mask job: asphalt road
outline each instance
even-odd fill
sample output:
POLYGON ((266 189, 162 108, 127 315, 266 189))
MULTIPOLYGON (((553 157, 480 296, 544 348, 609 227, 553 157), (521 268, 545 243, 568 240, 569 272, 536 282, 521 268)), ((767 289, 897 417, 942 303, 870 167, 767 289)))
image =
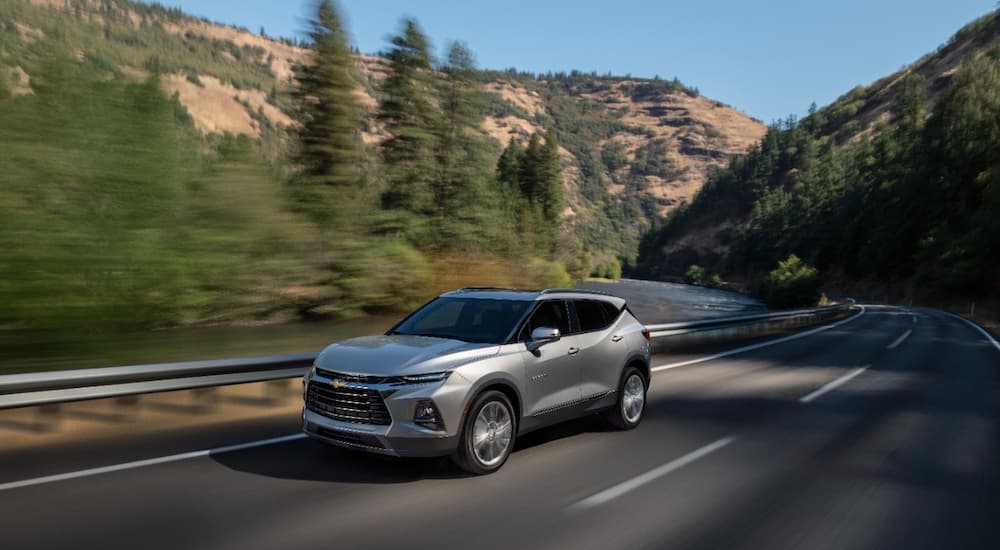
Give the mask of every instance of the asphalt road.
POLYGON ((824 330, 737 353, 655 357, 654 366, 668 367, 655 372, 643 425, 631 432, 607 432, 598 418, 587 418, 526 436, 500 473, 468 478, 441 460, 402 461, 343 451, 300 439, 242 449, 208 453, 65 479, 19 482, 83 469, 293 434, 298 424, 294 411, 221 428, 203 427, 166 441, 156 438, 74 443, 0 461, 0 548, 47 548, 521 548, 831 548, 1000 548, 996 519, 1000 513, 1000 349, 966 322, 936 311, 868 308, 864 313, 824 330))

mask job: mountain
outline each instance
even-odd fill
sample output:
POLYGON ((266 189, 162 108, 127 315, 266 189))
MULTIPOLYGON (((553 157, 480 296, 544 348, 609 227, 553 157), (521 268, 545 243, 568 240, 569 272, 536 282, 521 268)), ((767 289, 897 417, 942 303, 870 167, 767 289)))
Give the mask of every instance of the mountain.
POLYGON ((955 299, 998 298, 1000 275, 1000 164, 1000 29, 1000 14, 993 12, 960 29, 946 44, 907 67, 868 86, 855 88, 824 108, 814 109, 801 121, 792 117, 770 128, 762 140, 711 177, 687 207, 673 211, 663 226, 645 235, 640 250, 638 274, 662 278, 720 273, 741 287, 753 290, 780 261, 784 266, 806 264, 819 268, 824 286, 830 291, 870 292, 882 297, 939 302, 955 299))
MULTIPOLYGON (((564 232, 580 238, 582 247, 596 254, 634 259, 639 235, 659 217, 691 199, 705 181, 708 173, 759 140, 765 129, 760 122, 677 82, 579 73, 530 75, 512 71, 481 71, 480 75, 489 108, 482 128, 495 141, 494 156, 512 137, 523 145, 533 133, 553 128, 560 139, 566 200, 564 232)), ((31 93, 33 59, 53 41, 70 48, 77 58, 109 76, 142 80, 155 71, 166 94, 175 95, 201 133, 245 134, 262 142, 264 155, 277 162, 286 130, 294 125, 289 92, 295 85, 295 66, 308 60, 310 50, 297 43, 188 16, 178 10, 120 0, 4 0, 0 5, 3 30, 0 45, 0 80, 13 95, 31 93)), ((382 57, 357 54, 357 74, 367 115, 365 142, 376 145, 386 137, 373 116, 382 81, 388 70, 382 57)))

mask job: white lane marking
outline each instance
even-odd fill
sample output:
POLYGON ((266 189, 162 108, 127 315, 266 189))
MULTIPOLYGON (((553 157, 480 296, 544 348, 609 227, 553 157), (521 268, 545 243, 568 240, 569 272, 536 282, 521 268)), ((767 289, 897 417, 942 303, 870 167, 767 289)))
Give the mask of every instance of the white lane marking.
MULTIPOLYGON (((0 483, 0 491, 73 479, 179 461, 257 447, 281 443, 305 438, 306 434, 292 434, 285 436, 218 448, 196 451, 125 463, 5 483, 0 483)), ((698 363, 769 346, 815 334, 853 321, 865 313, 865 308, 861 305, 861 311, 850 318, 803 332, 705 357, 673 364, 664 365, 650 369, 654 372, 698 363)), ((707 449, 706 447, 675 461, 677 462, 707 449)), ((657 476, 665 474, 688 463, 684 462, 657 476)), ((729 443, 732 438, 728 438, 715 443, 725 442, 720 447, 729 443)), ((698 459, 704 454, 692 457, 689 461, 698 459)), ((716 449, 711 447, 704 455, 716 449)), ((670 463, 662 467, 670 466, 675 463, 670 463)))
POLYGON ((866 311, 865 307, 861 305, 861 311, 855 315, 846 319, 827 325, 822 326, 803 332, 731 350, 708 356, 670 364, 662 365, 652 368, 650 372, 657 372, 704 362, 736 354, 754 350, 805 337, 840 326, 855 320, 863 315, 866 311))
POLYGON ((890 350, 896 348, 911 335, 913 329, 907 329, 903 334, 885 348, 890 350))
POLYGON ((977 324, 965 318, 958 315, 953 314, 949 312, 942 312, 953 317, 961 320, 979 332, 998 350, 1000 350, 1000 343, 988 332, 977 324))
POLYGON ((642 486, 679 469, 705 456, 730 444, 735 440, 735 436, 728 436, 700 448, 674 460, 597 493, 570 506, 569 509, 582 509, 594 507, 608 502, 642 486))
POLYGON ((247 449, 298 440, 307 437, 304 433, 295 434, 216 448, 189 452, 95 468, 5 483, 0 484, 0 491, 2 491, 91 476, 149 466, 185 460, 247 449))
POLYGON ((871 366, 869 365, 857 369, 830 382, 809 394, 799 399, 800 403, 808 403, 814 400, 828 392, 833 390, 849 381, 867 370, 871 366))

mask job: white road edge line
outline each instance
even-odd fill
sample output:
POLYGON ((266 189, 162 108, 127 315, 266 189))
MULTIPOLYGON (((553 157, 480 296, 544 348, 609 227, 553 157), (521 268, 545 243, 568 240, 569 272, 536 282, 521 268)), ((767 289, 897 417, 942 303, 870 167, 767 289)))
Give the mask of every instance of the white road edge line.
POLYGON ((167 463, 225 453, 297 440, 307 437, 303 432, 284 436, 216 448, 189 452, 95 468, 5 483, 0 483, 0 491, 8 490, 37 485, 85 477, 167 463))
MULTIPOLYGON (((59 474, 5 483, 0 483, 0 491, 2 491, 91 476, 196 458, 292 441, 305 438, 305 434, 300 433, 246 443, 184 453, 59 474)), ((856 319, 865 313, 865 308, 861 305, 861 311, 852 317, 807 331, 697 359, 655 367, 650 371, 655 372, 702 362, 765 347, 815 334, 847 323, 856 319)), ((653 477, 659 477, 731 442, 731 437, 717 442, 661 467, 675 466, 653 477), (688 461, 673 465, 686 459, 688 461)), ((616 498, 617 494, 607 499, 616 498)))
POLYGON ((948 312, 942 312, 953 317, 961 320, 979 332, 1000 352, 1000 343, 988 332, 977 324, 961 316, 948 312))
POLYGON ((805 337, 837 327, 855 320, 863 315, 867 310, 861 305, 861 310, 856 314, 848 318, 828 325, 824 325, 807 331, 739 348, 734 349, 708 356, 690 360, 658 366, 651 369, 651 372, 657 372, 704 362, 724 357, 758 349, 805 337))
POLYGON ((913 329, 908 329, 898 338, 885 348, 890 350, 896 348, 911 335, 913 329))
POLYGON ((727 436, 676 459, 597 493, 579 501, 570 506, 569 510, 580 510, 597 506, 606 503, 657 479, 673 472, 730 444, 735 440, 735 436, 727 436))
POLYGON ((872 365, 868 365, 857 369, 830 382, 809 394, 799 399, 800 403, 808 403, 846 383, 868 369, 872 365))

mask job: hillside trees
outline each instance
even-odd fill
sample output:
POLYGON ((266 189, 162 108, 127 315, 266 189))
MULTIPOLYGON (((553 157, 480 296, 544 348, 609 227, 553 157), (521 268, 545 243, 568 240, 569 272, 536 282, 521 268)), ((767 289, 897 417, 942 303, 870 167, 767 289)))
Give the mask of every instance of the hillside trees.
MULTIPOLYGON (((296 305, 300 315, 305 317, 349 313, 412 303, 426 282, 427 262, 406 243, 369 235, 368 221, 360 213, 367 208, 363 174, 364 162, 360 137, 361 115, 357 100, 357 83, 352 73, 354 61, 340 17, 331 0, 324 0, 317 5, 317 16, 310 24, 310 38, 314 47, 311 61, 298 69, 299 87, 295 94, 300 125, 298 151, 294 158, 299 171, 290 179, 293 206, 307 214, 323 233, 317 244, 317 253, 321 255, 324 268, 303 283, 316 290, 299 296, 296 305)), ((411 203, 394 205, 402 208, 415 206, 411 203)))
POLYGON ((933 222, 919 241, 917 256, 925 279, 939 279, 952 289, 964 288, 979 292, 997 291, 1000 273, 1000 153, 1000 43, 984 55, 968 62, 956 75, 954 85, 932 113, 923 136, 927 171, 922 190, 933 209, 933 222))
POLYGON ((33 65, 33 93, 0 102, 0 138, 4 151, 2 163, 5 178, 0 197, 0 219, 4 220, 0 238, 0 297, 5 306, 0 314, 0 326, 79 335, 141 327, 169 325, 179 319, 182 284, 188 264, 174 261, 182 247, 184 233, 177 230, 185 173, 184 164, 190 150, 177 128, 174 110, 154 76, 139 84, 105 79, 86 66, 52 50, 33 65))
POLYGON ((561 228, 561 216, 564 200, 558 141, 554 132, 550 131, 543 138, 536 134, 532 135, 526 147, 522 147, 512 139, 497 162, 497 177, 500 188, 512 194, 511 198, 516 206, 514 213, 521 242, 540 256, 553 256, 557 250, 561 228))
POLYGON ((439 129, 437 153, 438 175, 433 185, 434 207, 433 221, 434 239, 438 248, 456 250, 474 250, 486 243, 492 250, 497 250, 506 231, 501 215, 500 202, 504 199, 496 190, 491 158, 491 145, 481 131, 485 110, 485 99, 480 87, 472 54, 463 44, 456 42, 449 46, 438 87, 443 121, 439 129))
MULTIPOLYGON (((741 221, 732 232, 729 255, 716 267, 753 276, 781 261, 783 266, 794 255, 826 272, 831 268, 857 278, 872 278, 891 283, 913 283, 918 294, 996 295, 1000 278, 1000 223, 997 215, 1000 199, 1000 77, 1000 45, 964 63, 930 113, 917 76, 910 76, 898 83, 900 93, 892 108, 892 122, 877 125, 870 136, 845 144, 838 143, 839 128, 828 128, 827 113, 821 109, 801 123, 790 119, 770 129, 760 144, 713 176, 688 207, 673 213, 663 228, 643 238, 640 271, 653 277, 683 270, 681 266, 670 266, 660 250, 696 227, 735 218, 741 221)), ((677 253, 689 262, 704 260, 677 253)))
POLYGON ((298 85, 295 92, 297 103, 297 117, 300 124, 298 132, 298 150, 293 159, 299 166, 299 172, 291 181, 295 205, 320 225, 343 230, 351 227, 345 218, 353 214, 360 181, 360 136, 361 112, 357 103, 356 82, 351 73, 353 62, 347 41, 346 32, 335 8, 330 0, 325 0, 318 5, 316 18, 310 22, 309 36, 314 46, 312 60, 297 69, 298 85))
POLYGON ((415 242, 427 242, 429 236, 425 220, 434 213, 434 182, 439 173, 435 161, 442 122, 439 109, 433 103, 434 83, 431 70, 432 62, 428 41, 413 19, 406 19, 400 34, 392 38, 393 47, 388 54, 389 74, 382 87, 383 98, 376 118, 383 123, 389 136, 381 145, 385 176, 385 190, 382 196, 382 208, 395 215, 392 219, 396 224, 392 229, 395 234, 404 236, 415 242))

